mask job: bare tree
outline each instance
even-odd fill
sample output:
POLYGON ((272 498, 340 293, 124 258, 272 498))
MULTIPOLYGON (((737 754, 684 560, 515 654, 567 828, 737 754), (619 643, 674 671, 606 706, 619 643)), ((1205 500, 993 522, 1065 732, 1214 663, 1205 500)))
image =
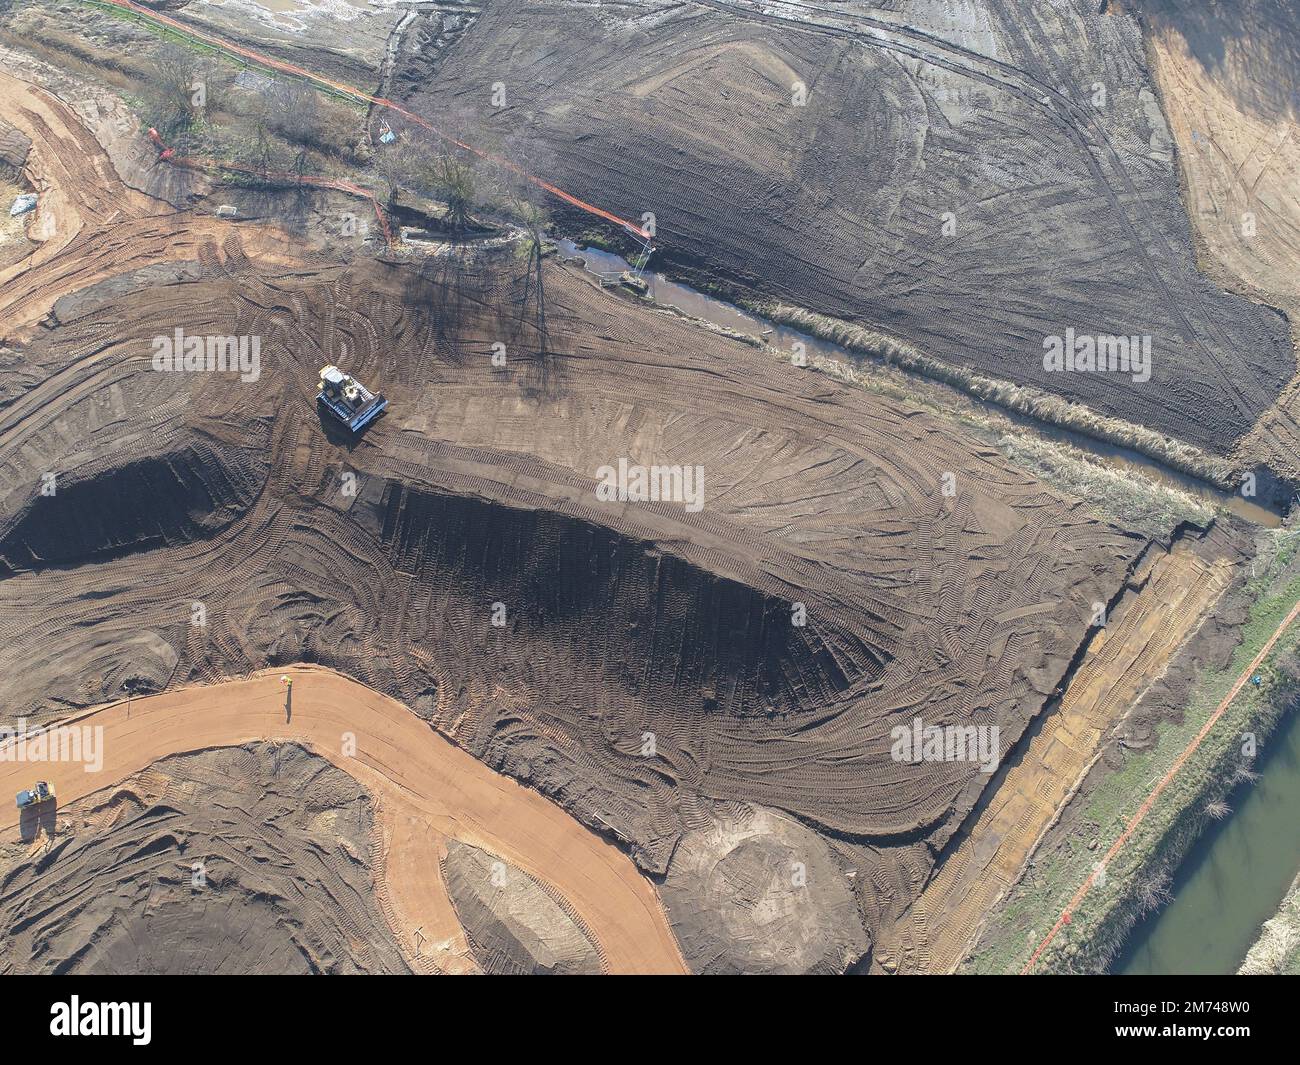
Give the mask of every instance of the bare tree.
POLYGON ((261 177, 265 181, 274 167, 276 159, 274 146, 265 124, 260 119, 257 123, 253 165, 261 177))
POLYGON ((448 151, 441 151, 435 161, 429 177, 429 182, 436 196, 447 204, 447 221, 452 234, 460 237, 473 226, 471 211, 474 205, 475 187, 475 178, 473 166, 466 158, 448 151))
POLYGON ((207 113, 219 110, 225 105, 232 80, 230 73, 213 60, 203 57, 193 49, 178 43, 168 41, 159 45, 152 57, 151 76, 145 90, 153 124, 168 138, 187 132, 207 113))
POLYGON ((267 127, 279 136, 298 146, 319 150, 327 150, 333 147, 326 129, 325 118, 318 90, 300 81, 288 78, 277 78, 261 97, 261 107, 267 127))
POLYGON ((198 95, 201 83, 199 58, 193 50, 172 42, 164 42, 155 51, 152 63, 151 91, 154 125, 165 134, 172 134, 189 128, 201 107, 206 104, 206 88, 198 95))
POLYGON ((1222 799, 1208 801, 1204 808, 1205 815, 1214 820, 1222 820, 1228 816, 1232 811, 1230 804, 1222 799))
POLYGON ((1140 917, 1158 910, 1172 900, 1172 894, 1170 890, 1170 878, 1167 872, 1153 871, 1139 878, 1135 886, 1135 900, 1140 917))
POLYGON ((523 227, 523 234, 517 249, 517 255, 525 264, 523 289, 518 301, 520 322, 531 324, 535 332, 538 355, 544 363, 548 356, 549 340, 546 313, 544 262, 544 231, 547 221, 545 213, 539 206, 527 199, 514 204, 513 213, 523 227))

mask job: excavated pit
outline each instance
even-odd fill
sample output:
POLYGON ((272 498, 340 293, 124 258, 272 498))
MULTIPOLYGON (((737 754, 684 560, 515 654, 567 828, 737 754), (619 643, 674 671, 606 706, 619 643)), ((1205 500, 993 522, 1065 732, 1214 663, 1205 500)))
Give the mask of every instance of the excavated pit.
POLYGON ((451 585, 468 611, 433 615, 429 636, 439 641, 447 629, 484 620, 484 603, 502 603, 501 641, 539 639, 581 669, 586 661, 591 685, 614 684, 649 711, 746 717, 793 714, 879 675, 885 663, 866 643, 845 631, 823 640, 817 625, 792 625, 795 605, 733 581, 719 578, 651 545, 554 512, 511 509, 473 498, 435 495, 392 486, 384 493, 381 539, 396 570, 451 585), (601 619, 600 642, 610 649, 604 656, 590 655, 595 618, 601 619))
MULTIPOLYGON (((862 935, 834 932, 845 891, 781 900, 812 939, 798 964, 821 971, 852 965, 881 926, 903 911, 988 778, 971 762, 906 762, 891 755, 893 728, 914 721, 998 725, 1008 747, 1065 678, 1097 602, 1110 601, 1145 540, 1087 513, 946 422, 904 403, 834 384, 748 346, 603 292, 578 270, 547 264, 542 279, 550 336, 535 333, 538 282, 512 254, 472 253, 423 271, 383 264, 284 276, 227 252, 204 260, 202 278, 82 305, 25 349, 51 384, 27 384, 0 414, 0 490, 9 512, 0 593, 0 659, 10 707, 37 720, 137 690, 209 682, 291 662, 319 662, 397 698, 480 759, 536 789, 627 850, 646 872, 665 875, 684 836, 695 841, 687 894, 730 844, 708 826, 741 822, 755 806, 792 818, 836 851, 816 867, 845 880, 861 913, 862 935), (260 336, 262 376, 156 373, 143 355, 149 336, 190 333, 260 336), (336 361, 390 397, 390 412, 357 440, 323 430, 312 397, 320 365, 336 361), (599 469, 620 462, 701 467, 704 506, 602 498, 599 469), (46 468, 85 488, 49 509, 25 504, 46 468), (123 313, 132 319, 131 337, 103 339, 123 313), (156 454, 192 456, 174 476, 156 454), (511 354, 504 369, 491 361, 501 337, 511 354)), ((748 853, 722 865, 740 920, 764 888, 761 862, 748 853)), ((741 950, 718 968, 779 963, 741 950)), ((730 933, 700 926, 698 950, 730 933)), ((699 927, 695 906, 674 907, 699 927)))
POLYGON ((249 470, 225 465, 209 448, 193 447, 177 453, 138 460, 94 477, 60 487, 56 478, 50 495, 39 494, 0 532, 0 578, 19 572, 102 560, 137 551, 186 543, 212 536, 236 518, 253 501, 259 486, 249 470))

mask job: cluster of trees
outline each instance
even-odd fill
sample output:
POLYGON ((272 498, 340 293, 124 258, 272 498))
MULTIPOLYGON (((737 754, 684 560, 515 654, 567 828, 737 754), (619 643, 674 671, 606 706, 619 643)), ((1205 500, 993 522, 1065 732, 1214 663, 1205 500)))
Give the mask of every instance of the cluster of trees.
POLYGON ((358 138, 361 116, 345 103, 323 99, 319 90, 302 82, 254 71, 238 77, 224 61, 183 44, 169 41, 161 43, 153 54, 144 88, 146 120, 159 131, 165 142, 186 151, 222 148, 227 157, 264 172, 302 168, 308 151, 330 156, 347 150, 358 138))
MULTIPOLYGON (((253 69, 237 75, 227 62, 186 44, 168 41, 159 45, 150 60, 145 87, 145 119, 181 154, 205 155, 236 163, 266 177, 320 172, 321 165, 308 157, 345 154, 360 138, 360 116, 355 108, 327 97, 311 84, 253 69)), ((546 358, 548 339, 543 263, 547 217, 537 201, 538 191, 514 169, 494 164, 420 129, 405 130, 395 142, 379 146, 372 164, 390 190, 389 209, 401 191, 443 205, 439 224, 444 233, 467 250, 431 259, 420 271, 425 301, 449 326, 459 318, 462 301, 475 302, 477 268, 466 268, 473 256, 466 238, 483 233, 487 216, 510 219, 523 233, 516 246, 517 276, 511 279, 512 316, 517 327, 530 336, 526 346, 546 358)), ((444 114, 442 121, 454 138, 470 143, 469 123, 444 114)), ((511 159, 520 163, 521 145, 507 148, 511 159)))

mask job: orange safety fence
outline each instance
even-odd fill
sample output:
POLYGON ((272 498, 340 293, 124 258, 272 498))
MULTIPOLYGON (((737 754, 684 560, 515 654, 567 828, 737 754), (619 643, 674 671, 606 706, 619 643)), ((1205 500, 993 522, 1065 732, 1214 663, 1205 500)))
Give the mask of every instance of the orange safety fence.
POLYGON ((1021 971, 1021 975, 1027 975, 1063 927, 1072 922, 1072 915, 1103 871, 1128 841, 1160 795, 1193 753, 1197 750, 1205 738, 1267 656, 1279 638, 1300 614, 1300 603, 1297 603, 1277 628, 1192 740, 1184 749, 1167 772, 1149 794, 1125 828, 1077 891, 1021 971))
POLYGON ((587 202, 528 172, 518 165, 502 157, 484 151, 451 136, 418 115, 388 99, 375 96, 353 86, 330 79, 293 64, 267 56, 191 26, 129 0, 91 0, 91 2, 127 10, 146 20, 169 27, 195 40, 233 56, 237 56, 266 68, 302 78, 356 100, 388 109, 433 134, 446 143, 467 151, 484 160, 500 166, 556 197, 588 213, 620 226, 643 238, 651 236, 643 227, 587 202))

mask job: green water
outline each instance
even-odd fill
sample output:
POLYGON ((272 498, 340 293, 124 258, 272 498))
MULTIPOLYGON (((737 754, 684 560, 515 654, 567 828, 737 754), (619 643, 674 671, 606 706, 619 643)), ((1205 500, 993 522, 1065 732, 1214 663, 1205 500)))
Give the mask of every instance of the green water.
POLYGON ((1134 928, 1112 972, 1122 975, 1151 974, 1230 974, 1236 971, 1266 920, 1274 916, 1300 864, 1300 713, 1294 707, 1260 754, 1258 783, 1241 787, 1228 798, 1234 812, 1204 833, 1188 855, 1170 887, 1175 897, 1169 905, 1134 928))

